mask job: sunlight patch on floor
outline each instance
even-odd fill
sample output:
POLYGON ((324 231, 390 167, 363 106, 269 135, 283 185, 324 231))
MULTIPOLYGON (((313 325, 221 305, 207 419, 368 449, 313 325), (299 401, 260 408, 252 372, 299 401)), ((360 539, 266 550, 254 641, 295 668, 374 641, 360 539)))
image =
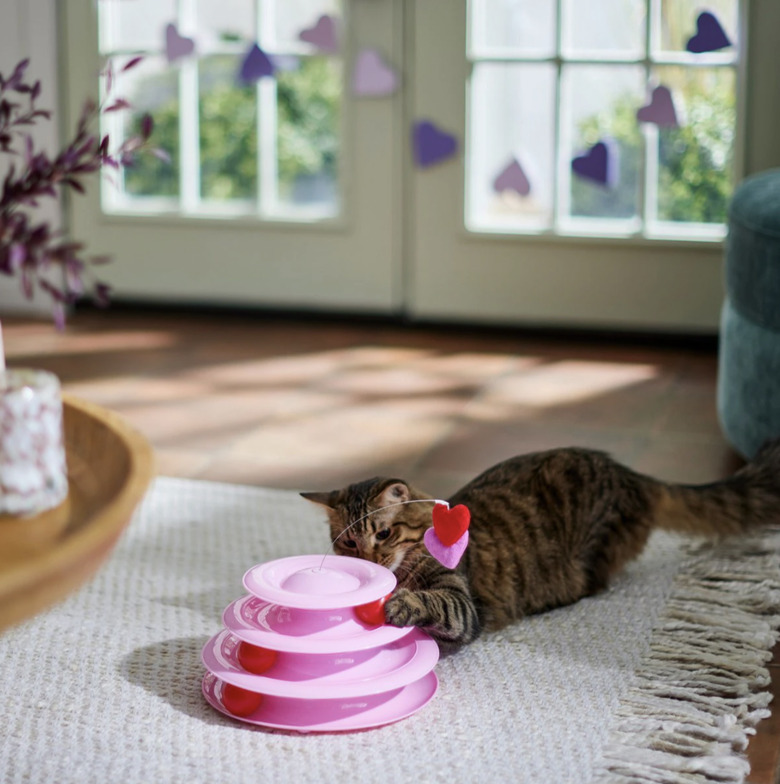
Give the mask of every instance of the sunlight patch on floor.
POLYGON ((323 468, 337 465, 341 471, 351 471, 359 478, 376 473, 377 467, 399 461, 426 449, 429 444, 443 437, 451 425, 452 417, 458 414, 459 406, 448 398, 429 397, 423 400, 366 404, 355 403, 340 408, 283 420, 273 421, 234 442, 227 454, 233 459, 243 456, 267 475, 282 477, 289 473, 317 475, 323 468))
POLYGON ((101 333, 80 334, 76 333, 57 333, 53 326, 47 325, 45 331, 39 330, 31 331, 13 330, 12 339, 6 340, 6 355, 8 359, 46 355, 56 352, 60 357, 75 353, 80 355, 106 352, 145 351, 176 346, 180 340, 175 333, 162 330, 150 330, 116 331, 101 333))
POLYGON ((504 377, 487 386, 485 390, 469 407, 468 414, 470 418, 485 419, 502 419, 523 410, 539 410, 574 404, 657 378, 660 372, 656 365, 566 360, 536 366, 504 377))

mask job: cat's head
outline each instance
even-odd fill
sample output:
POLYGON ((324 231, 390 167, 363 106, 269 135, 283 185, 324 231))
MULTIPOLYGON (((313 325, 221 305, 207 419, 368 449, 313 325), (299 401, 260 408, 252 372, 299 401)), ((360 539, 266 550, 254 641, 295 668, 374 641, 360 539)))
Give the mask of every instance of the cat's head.
POLYGON ((380 564, 394 572, 410 554, 424 547, 423 538, 426 529, 430 527, 433 503, 403 480, 377 477, 328 492, 305 492, 300 494, 305 498, 326 508, 331 531, 334 552, 340 555, 359 557, 380 564))

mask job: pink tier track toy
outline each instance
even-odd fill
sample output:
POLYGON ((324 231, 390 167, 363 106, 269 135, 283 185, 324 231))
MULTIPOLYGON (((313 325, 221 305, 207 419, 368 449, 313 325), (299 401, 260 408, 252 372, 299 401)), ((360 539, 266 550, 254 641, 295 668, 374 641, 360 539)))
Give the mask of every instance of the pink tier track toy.
POLYGON ((399 628, 384 624, 383 604, 397 582, 390 570, 368 561, 343 556, 319 554, 283 558, 252 567, 244 576, 244 586, 250 594, 231 603, 223 612, 224 629, 209 640, 201 655, 207 672, 203 680, 203 695, 214 708, 232 717, 256 725, 305 733, 356 731, 389 724, 415 714, 433 698, 439 684, 433 670, 440 656, 437 644, 425 633, 415 627, 399 628))

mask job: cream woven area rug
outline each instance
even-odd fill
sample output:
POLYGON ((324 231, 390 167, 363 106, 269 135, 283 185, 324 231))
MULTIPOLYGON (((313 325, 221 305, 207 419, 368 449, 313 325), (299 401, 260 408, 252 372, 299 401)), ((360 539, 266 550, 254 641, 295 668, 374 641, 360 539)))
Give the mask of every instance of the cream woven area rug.
POLYGON ((215 712, 201 696, 200 650, 208 637, 220 630, 223 607, 244 593, 241 576, 253 564, 289 555, 328 551, 326 527, 315 509, 292 492, 158 478, 116 551, 94 580, 60 606, 0 636, 0 782, 14 783, 233 784, 246 783, 487 782, 497 781, 546 783, 742 781, 748 770, 742 753, 755 724, 768 714, 767 661, 780 624, 780 533, 768 533, 737 545, 691 546, 672 536, 655 534, 645 554, 603 595, 523 622, 438 662, 439 690, 433 701, 412 717, 382 728, 349 734, 300 735, 256 729, 215 712))

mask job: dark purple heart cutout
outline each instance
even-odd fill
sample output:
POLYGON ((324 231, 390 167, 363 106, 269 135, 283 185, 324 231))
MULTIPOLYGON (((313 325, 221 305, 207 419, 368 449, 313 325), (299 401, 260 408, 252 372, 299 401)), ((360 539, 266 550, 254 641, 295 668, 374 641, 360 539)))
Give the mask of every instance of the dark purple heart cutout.
POLYGON ((571 165, 574 173, 581 177, 611 188, 617 184, 619 177, 619 149, 617 143, 611 139, 605 139, 600 141, 584 153, 574 158, 571 165))
POLYGON ((529 195, 531 189, 529 181, 522 167, 518 161, 513 158, 511 162, 503 169, 493 182, 493 188, 495 192, 500 193, 509 190, 515 191, 518 195, 525 196, 529 195))
POLYGON ((260 78, 273 76, 275 71, 274 64, 258 45, 254 43, 245 56, 241 64, 237 79, 240 84, 246 85, 251 84, 259 80, 260 78))
POLYGON ((700 53, 716 51, 733 45, 713 13, 705 11, 699 14, 696 21, 697 33, 687 41, 686 49, 693 53, 700 53))
POLYGON ((456 137, 440 129, 433 123, 429 121, 418 121, 413 124, 412 140, 415 163, 421 168, 428 167, 443 161, 455 155, 458 149, 458 141, 456 137))

